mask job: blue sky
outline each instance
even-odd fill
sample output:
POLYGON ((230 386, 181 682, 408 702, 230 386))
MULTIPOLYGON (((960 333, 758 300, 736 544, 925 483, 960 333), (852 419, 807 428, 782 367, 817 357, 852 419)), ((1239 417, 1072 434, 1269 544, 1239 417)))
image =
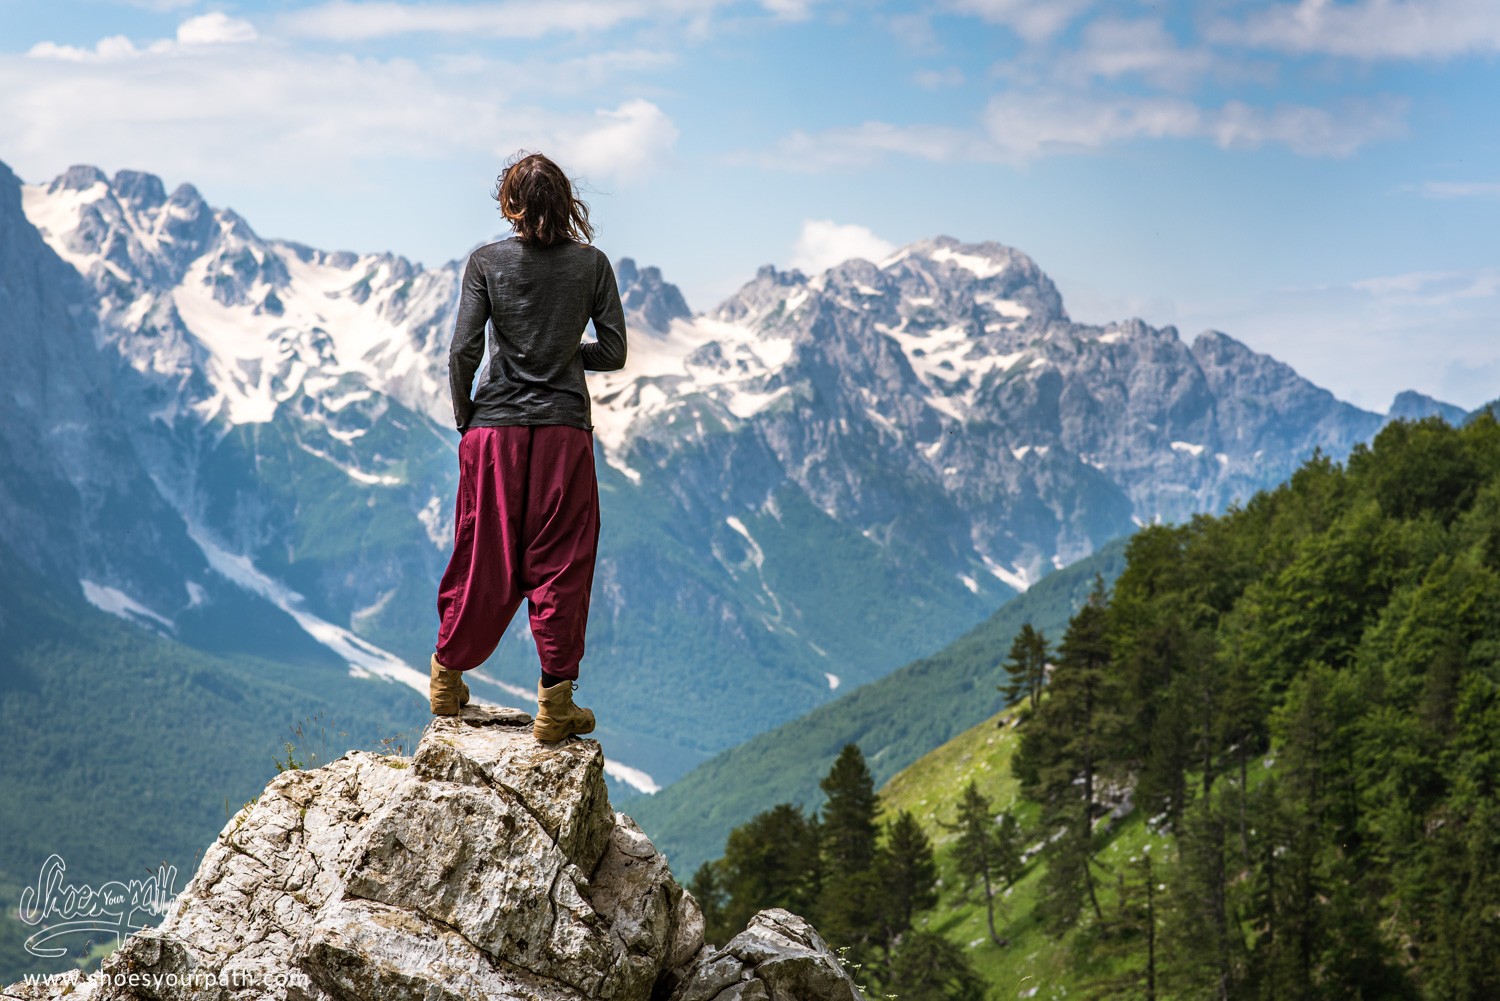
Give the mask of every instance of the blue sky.
POLYGON ((941 233, 972 242, 993 240, 1026 250, 1055 279, 1074 318, 1100 322, 1134 316, 1193 335, 1212 326, 1287 361, 1343 398, 1376 410, 1409 387, 1470 407, 1500 396, 1500 13, 1494 0, 1304 0, 1300 2, 1027 0, 658 0, 507 0, 485 3, 348 0, 0 0, 0 157, 29 182, 48 179, 72 163, 149 170, 241 212, 260 233, 329 248, 388 250, 435 264, 503 231, 487 195, 503 156, 520 147, 544 149, 585 180, 603 250, 662 267, 698 310, 710 307, 767 263, 815 268, 941 233))

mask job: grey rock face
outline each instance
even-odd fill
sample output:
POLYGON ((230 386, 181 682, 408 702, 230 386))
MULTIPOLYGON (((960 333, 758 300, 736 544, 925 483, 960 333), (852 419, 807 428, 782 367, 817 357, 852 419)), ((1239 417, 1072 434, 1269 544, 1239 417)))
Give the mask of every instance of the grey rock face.
POLYGON ((825 1001, 861 1001, 863 996, 809 922, 783 909, 767 909, 752 918, 745 930, 730 940, 722 949, 707 949, 693 965, 674 994, 671 1001, 798 1001, 815 998, 825 1001))
POLYGON ((650 266, 639 269, 633 259, 626 257, 620 259, 616 266, 617 283, 626 313, 628 330, 667 331, 673 319, 686 319, 692 315, 678 287, 665 281, 659 268, 650 266))
POLYGON ((1462 408, 1440 401, 1416 391, 1408 390, 1397 394, 1387 414, 1388 420, 1418 420, 1433 416, 1441 417, 1445 421, 1456 426, 1465 422, 1469 415, 1462 408))
POLYGON ((1186 343, 1173 327, 1154 328, 1137 319, 1098 327, 1071 321, 1054 284, 1025 253, 994 243, 966 244, 940 236, 905 248, 880 263, 852 259, 817 276, 767 267, 710 315, 711 320, 753 329, 762 344, 789 344, 785 362, 735 379, 725 347, 710 340, 686 358, 688 379, 673 386, 682 400, 638 417, 618 451, 627 464, 671 469, 677 480, 726 482, 719 470, 696 471, 676 411, 693 408, 697 427, 718 400, 781 394, 747 419, 719 421, 772 460, 763 466, 741 464, 726 484, 735 495, 763 496, 778 483, 794 482, 817 506, 876 540, 900 539, 954 574, 1030 581, 1149 520, 1180 521, 1202 511, 1217 511, 1285 478, 1317 448, 1338 458, 1377 430, 1383 418, 1339 401, 1283 364, 1215 331, 1186 343))
MULTIPOLYGON (((148 608, 163 609, 182 599, 182 579, 202 570, 202 562, 176 515, 160 497, 127 434, 130 418, 114 391, 112 371, 95 346, 99 331, 91 289, 39 236, 24 216, 20 180, 0 163, 0 326, 5 336, 4 386, 0 390, 0 460, 7 471, 0 478, 0 542, 49 579, 64 582, 87 580, 104 587, 125 586, 148 608)), ((105 180, 93 168, 74 168, 53 183, 82 191, 105 180)))
MULTIPOLYGON (((603 777, 604 754, 593 739, 541 745, 530 734, 531 717, 518 709, 469 706, 459 718, 433 720, 411 759, 355 751, 318 770, 284 772, 229 822, 159 927, 136 933, 104 963, 102 972, 117 981, 83 981, 68 996, 99 1001, 125 998, 320 1001, 499 998, 538 1001, 759 998, 775 1001, 829 1001, 860 996, 809 924, 785 911, 764 911, 721 951, 704 947, 702 914, 693 898, 672 879, 664 859, 630 818, 611 811, 603 777)), ((66 988, 16 985, 3 991, 4 998, 61 997, 66 988)))

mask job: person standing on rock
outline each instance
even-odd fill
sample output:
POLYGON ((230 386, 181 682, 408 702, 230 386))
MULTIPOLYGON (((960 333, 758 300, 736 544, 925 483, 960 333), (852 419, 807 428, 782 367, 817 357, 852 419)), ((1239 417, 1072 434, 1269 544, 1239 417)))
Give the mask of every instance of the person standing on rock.
POLYGON ((430 697, 433 714, 455 716, 469 696, 461 674, 489 658, 525 597, 541 667, 534 735, 547 742, 594 730, 593 711, 574 705, 572 696, 582 659, 599 532, 599 504, 594 462, 590 399, 584 372, 622 369, 626 358, 626 323, 614 273, 607 256, 593 245, 588 210, 561 169, 545 155, 522 153, 513 158, 499 178, 494 196, 516 235, 475 250, 467 260, 450 354, 450 387, 456 425, 461 434, 454 551, 438 588, 439 631, 431 666, 430 697), (490 362, 475 388, 474 377, 486 347, 486 324, 490 362), (590 319, 598 340, 581 341, 590 319))

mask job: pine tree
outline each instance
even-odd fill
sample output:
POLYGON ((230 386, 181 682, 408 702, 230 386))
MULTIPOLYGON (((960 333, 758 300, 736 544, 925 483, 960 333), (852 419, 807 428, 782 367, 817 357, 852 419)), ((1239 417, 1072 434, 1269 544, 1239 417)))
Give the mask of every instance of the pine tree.
POLYGON ((959 834, 955 849, 955 859, 958 871, 965 879, 965 889, 971 889, 977 881, 982 885, 990 938, 999 947, 1009 942, 1000 938, 995 927, 994 914, 995 881, 1000 878, 1009 886, 1020 873, 1019 830, 1008 813, 997 826, 992 802, 979 791, 976 783, 971 781, 960 799, 956 820, 950 827, 959 834))
POLYGON ((884 842, 877 855, 878 882, 882 892, 881 911, 885 942, 887 948, 899 936, 911 928, 914 913, 933 907, 937 902, 937 869, 931 842, 913 815, 904 809, 886 826, 884 842))
POLYGON ((877 937, 882 894, 875 870, 877 845, 876 800, 873 778, 857 745, 847 743, 820 785, 826 796, 821 818, 822 890, 819 900, 819 926, 828 941, 849 948, 852 958, 861 963, 870 960, 870 946, 877 937))
POLYGON ((961 948, 936 934, 924 931, 912 931, 904 935, 893 958, 893 971, 888 990, 903 1001, 985 1001, 986 986, 961 948))
POLYGON ((1050 654, 1045 635, 1026 622, 1013 640, 1005 667, 1009 679, 1005 685, 999 686, 1007 705, 1012 705, 1024 700, 1032 711, 1036 710, 1045 680, 1047 662, 1050 654))
POLYGON ((1154 1001, 1161 995, 1160 918, 1162 890, 1150 842, 1141 852, 1116 870, 1116 905, 1104 925, 1098 926, 1086 942, 1074 943, 1085 946, 1091 965, 1107 971, 1100 979, 1084 985, 1092 989, 1088 997, 1111 1000, 1133 998, 1154 1001))
POLYGON ((1176 960, 1177 979, 1190 995, 1218 1001, 1230 1001, 1243 977, 1242 940, 1229 903, 1229 875, 1226 845, 1229 824, 1223 796, 1193 802, 1176 831, 1179 858, 1172 874, 1174 908, 1171 925, 1172 952, 1176 960))
POLYGON ((866 871, 875 860, 877 834, 876 818, 877 804, 873 778, 857 745, 851 743, 845 745, 820 786, 827 799, 821 813, 824 853, 830 873, 866 871))
POLYGON ((723 915, 724 925, 730 928, 741 928, 760 910, 769 907, 783 907, 819 923, 817 904, 820 895, 821 875, 818 823, 792 804, 779 804, 733 830, 726 841, 725 854, 720 864, 722 887, 728 898, 723 915))
POLYGON ((724 920, 727 898, 719 871, 720 862, 710 861, 702 863, 694 873, 688 889, 698 903, 704 922, 706 940, 722 945, 733 933, 724 920))
POLYGON ((1093 825, 1099 782, 1111 764, 1110 752, 1119 746, 1125 723, 1121 708, 1125 693, 1112 669, 1108 630, 1107 602, 1102 579, 1096 579, 1094 591, 1069 623, 1048 688, 1048 696, 1023 734, 1017 769, 1028 792, 1043 803, 1043 827, 1063 834, 1049 848, 1044 878, 1044 917, 1051 932, 1060 935, 1075 923, 1085 901, 1098 919, 1103 919, 1091 868, 1095 852, 1093 825))

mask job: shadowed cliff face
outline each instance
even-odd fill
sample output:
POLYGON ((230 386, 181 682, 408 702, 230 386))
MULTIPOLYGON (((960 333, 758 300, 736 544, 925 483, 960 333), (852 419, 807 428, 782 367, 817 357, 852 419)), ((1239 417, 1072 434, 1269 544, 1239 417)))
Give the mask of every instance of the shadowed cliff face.
POLYGON ((531 736, 531 717, 516 709, 470 706, 460 718, 434 720, 411 758, 354 752, 320 769, 285 771, 230 820, 159 927, 135 933, 102 966, 110 980, 11 986, 2 997, 283 999, 526 998, 538 1001, 757 998, 767 1001, 857 1001, 859 993, 814 929, 785 910, 764 911, 720 950, 704 942, 702 917, 694 898, 672 879, 665 860, 628 816, 612 812, 603 778, 604 755, 593 739, 542 745, 531 736))
POLYGON ((143 468, 126 431, 130 423, 115 394, 111 369, 95 344, 99 329, 92 288, 44 242, 23 213, 20 180, 0 163, 0 327, 4 333, 4 387, 0 394, 0 462, 7 472, 0 479, 0 539, 46 577, 71 583, 85 580, 98 589, 128 583, 135 594, 150 603, 187 600, 182 580, 204 566, 177 516, 163 500, 143 468))

